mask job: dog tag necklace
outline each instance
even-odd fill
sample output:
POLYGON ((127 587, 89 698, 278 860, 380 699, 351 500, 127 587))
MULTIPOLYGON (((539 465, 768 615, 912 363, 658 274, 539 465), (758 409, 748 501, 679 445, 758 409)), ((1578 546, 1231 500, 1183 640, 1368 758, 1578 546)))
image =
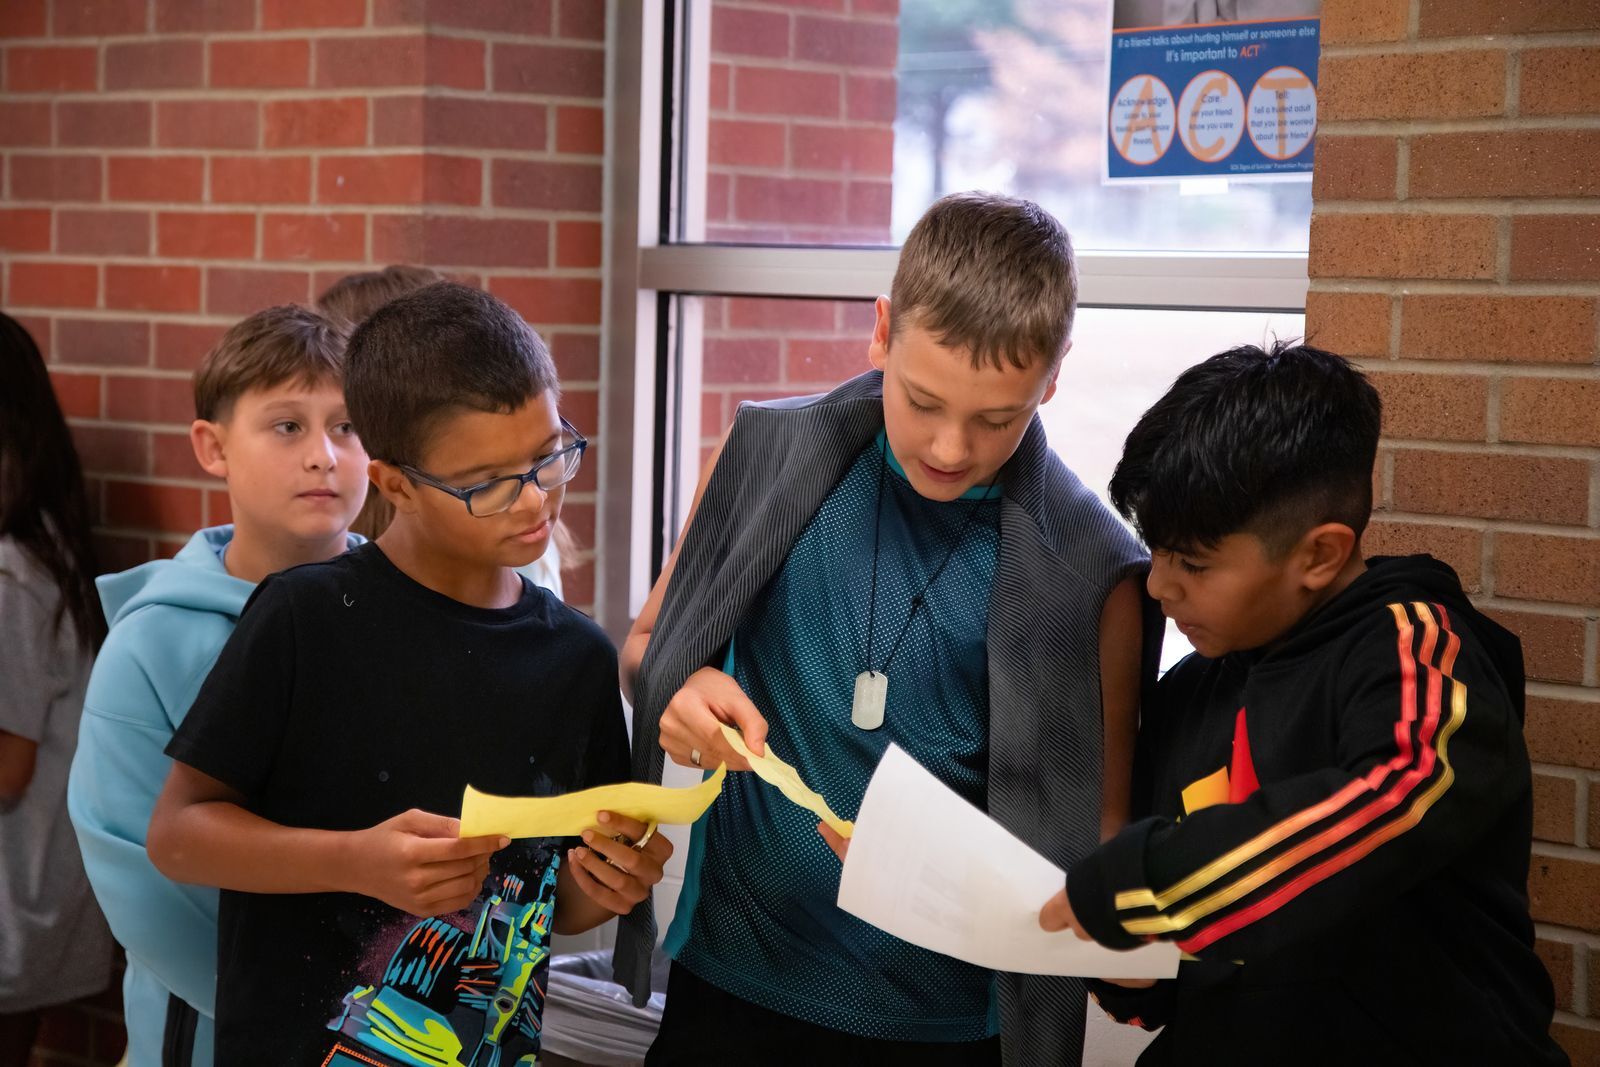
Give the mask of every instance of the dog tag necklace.
POLYGON ((884 476, 887 468, 887 438, 885 434, 882 444, 875 510, 873 563, 869 597, 869 616, 866 639, 865 668, 855 679, 851 721, 859 729, 870 731, 880 728, 884 721, 889 679, 888 670, 917 613, 925 604, 928 591, 952 559, 980 507, 990 499, 990 494, 998 481, 999 473, 969 510, 955 540, 939 565, 911 601, 910 609, 880 668, 874 670, 872 660, 884 476))

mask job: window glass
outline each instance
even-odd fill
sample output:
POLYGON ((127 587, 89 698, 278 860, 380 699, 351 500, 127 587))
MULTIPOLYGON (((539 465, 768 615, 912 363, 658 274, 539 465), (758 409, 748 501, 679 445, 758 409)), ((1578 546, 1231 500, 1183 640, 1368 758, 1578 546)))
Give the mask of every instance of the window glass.
POLYGON ((682 239, 732 243, 898 245, 931 200, 950 191, 981 188, 1032 198, 1064 220, 1080 249, 1304 251, 1309 241, 1310 183, 1302 179, 1259 181, 1204 179, 1147 184, 1104 184, 1111 0, 838 0, 831 11, 812 4, 777 5, 765 0, 712 0, 709 54, 691 58, 690 78, 704 78, 705 113, 688 116, 685 194, 697 200, 682 239))

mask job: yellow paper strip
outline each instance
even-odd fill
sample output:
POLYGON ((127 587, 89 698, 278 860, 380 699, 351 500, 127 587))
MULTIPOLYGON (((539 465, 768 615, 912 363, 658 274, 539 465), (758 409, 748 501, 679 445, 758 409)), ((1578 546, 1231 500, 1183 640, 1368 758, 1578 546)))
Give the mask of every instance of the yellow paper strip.
POLYGON ((748 761, 753 771, 765 781, 779 789, 793 803, 815 814, 841 837, 848 838, 852 836, 854 823, 841 818, 832 811, 823 797, 805 784, 793 767, 773 754, 769 745, 766 756, 756 756, 746 746, 739 732, 725 724, 721 727, 724 735, 737 753, 748 761))
POLYGON ((602 829, 595 816, 601 810, 617 813, 646 823, 687 824, 695 822, 719 795, 727 770, 723 764, 708 778, 694 787, 674 788, 639 782, 620 783, 552 797, 503 797, 480 792, 469 786, 464 792, 460 822, 461 837, 500 835, 513 838, 574 836, 586 829, 602 829))

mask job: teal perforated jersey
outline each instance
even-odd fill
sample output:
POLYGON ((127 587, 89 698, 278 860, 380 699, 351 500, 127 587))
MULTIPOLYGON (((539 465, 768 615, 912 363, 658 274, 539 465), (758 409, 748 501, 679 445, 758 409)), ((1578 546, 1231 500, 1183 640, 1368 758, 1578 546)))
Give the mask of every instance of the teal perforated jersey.
MULTIPOLYGON (((897 743, 973 804, 985 807, 989 740, 986 635, 990 589, 996 566, 1001 487, 977 488, 961 500, 935 503, 918 495, 888 451, 883 488, 872 667, 880 669, 911 609, 911 601, 960 539, 892 660, 884 726, 868 733, 850 723, 854 679, 865 667, 875 517, 883 447, 881 434, 853 463, 797 540, 785 563, 739 625, 725 666, 769 721, 768 743, 845 818, 855 817, 870 777, 888 744, 897 743)), ((992 972, 913 946, 842 912, 835 903, 841 865, 816 832, 816 819, 750 773, 731 774, 719 799, 694 829, 684 890, 665 947, 694 974, 741 998, 818 1025, 877 1038, 924 1041, 975 1041, 998 1032, 992 972)), ((962 842, 952 840, 950 863, 962 863, 962 842)))

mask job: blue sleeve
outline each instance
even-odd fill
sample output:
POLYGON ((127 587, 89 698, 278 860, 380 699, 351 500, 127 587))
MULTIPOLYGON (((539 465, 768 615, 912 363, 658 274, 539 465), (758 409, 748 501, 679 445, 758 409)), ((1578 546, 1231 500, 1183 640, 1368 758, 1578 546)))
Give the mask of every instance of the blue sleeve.
POLYGON ((172 763, 162 752, 172 736, 172 721, 188 709, 168 709, 131 646, 125 629, 112 631, 92 672, 68 789, 68 807, 94 892, 117 940, 172 992, 209 1017, 215 1011, 217 891, 175 883, 162 876, 150 862, 145 846, 149 818, 172 763))

